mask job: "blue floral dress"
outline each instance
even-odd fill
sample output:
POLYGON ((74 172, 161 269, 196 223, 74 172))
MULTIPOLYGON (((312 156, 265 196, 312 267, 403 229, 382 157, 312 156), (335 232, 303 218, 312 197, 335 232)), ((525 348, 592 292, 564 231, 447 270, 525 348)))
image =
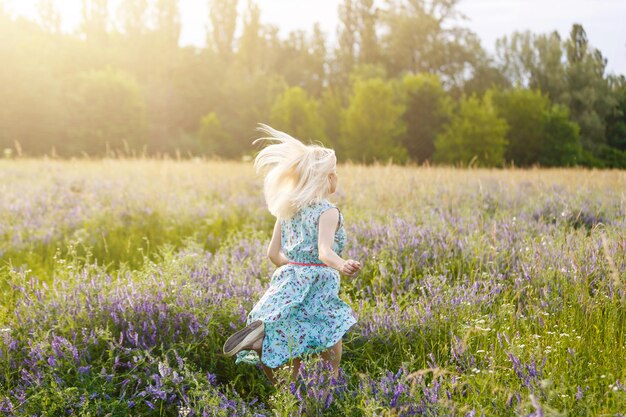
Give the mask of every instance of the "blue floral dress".
MULTIPOLYGON (((269 287, 247 316, 247 324, 259 320, 264 321, 265 331, 261 359, 266 366, 274 369, 292 359, 306 354, 322 352, 338 343, 351 326, 357 322, 358 317, 348 304, 339 298, 340 280, 340 272, 328 266, 305 266, 294 264, 285 264, 275 270, 271 278, 269 287)), ((323 263, 318 257, 318 225, 320 215, 326 210, 337 206, 324 199, 319 202, 314 202, 300 210, 290 219, 281 220, 281 248, 284 255, 291 261, 301 263, 323 263)), ((339 229, 335 232, 333 250, 340 255, 345 245, 346 235, 343 225, 343 215, 339 212, 339 229)), ((236 364, 243 362, 256 365, 259 361, 258 353, 252 350, 243 350, 236 355, 236 364)))

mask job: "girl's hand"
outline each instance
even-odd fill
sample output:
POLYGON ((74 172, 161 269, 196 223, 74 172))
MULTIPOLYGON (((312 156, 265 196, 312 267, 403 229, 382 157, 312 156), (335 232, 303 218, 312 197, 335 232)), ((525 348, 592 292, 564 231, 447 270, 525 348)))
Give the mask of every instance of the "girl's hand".
POLYGON ((356 274, 361 268, 361 266, 360 262, 350 259, 344 262, 340 270, 340 272, 348 276, 352 276, 356 274))

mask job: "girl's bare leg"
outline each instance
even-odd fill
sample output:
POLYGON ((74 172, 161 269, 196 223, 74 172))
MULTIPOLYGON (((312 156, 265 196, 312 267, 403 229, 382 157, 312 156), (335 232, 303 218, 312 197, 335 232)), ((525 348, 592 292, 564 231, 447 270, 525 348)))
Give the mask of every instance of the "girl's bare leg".
MULTIPOLYGON (((342 354, 342 339, 333 346, 320 354, 324 360, 330 362, 332 366, 332 371, 334 378, 338 378, 339 367, 342 354)), ((301 358, 294 358, 291 365, 293 370, 291 375, 294 382, 297 381, 301 364, 301 358)), ((261 362, 261 365, 266 375, 274 386, 277 382, 274 376, 274 369, 268 367, 261 362)), ((277 368, 279 369, 283 369, 290 366, 289 361, 287 363, 277 368)), ((262 348, 254 349, 258 354, 261 359, 262 348)))
MULTIPOLYGON (((276 380, 274 376, 273 369, 268 367, 260 361, 261 366, 265 374, 272 384, 273 385, 275 385, 277 381, 276 380)), ((256 351, 260 359, 261 359, 262 355, 262 344, 261 347, 254 347, 253 350, 256 351)))
POLYGON ((277 382, 274 376, 274 374, 273 369, 266 366, 265 364, 261 363, 261 365, 265 374, 272 384, 272 385, 276 385, 277 382))
MULTIPOLYGON (((291 376, 293 381, 297 381, 298 376, 301 364, 301 358, 294 358, 291 365, 288 362, 277 368, 279 369, 283 369, 292 366, 292 372, 291 376)), ((262 368, 267 377, 273 385, 276 385, 278 381, 276 379, 274 375, 274 371, 276 368, 271 368, 260 362, 262 368)), ((262 348, 254 349, 261 359, 262 355, 262 348)))
MULTIPOLYGON (((297 381, 298 376, 299 374, 301 363, 301 359, 299 358, 295 358, 293 359, 292 368, 292 380, 293 382, 297 381)), ((282 367, 280 368, 289 366, 289 362, 287 362, 287 363, 281 366, 282 367)))
MULTIPOLYGON (((293 382, 297 381, 300 369, 301 363, 301 358, 294 358, 290 361, 277 368, 282 369, 292 366, 292 371, 291 375, 293 382)), ((274 368, 270 368, 264 364, 260 361, 261 366, 264 372, 272 384, 272 385, 276 385, 277 381, 274 375, 274 368)), ((262 356, 262 345, 265 334, 261 339, 256 341, 251 348, 258 354, 260 360, 262 356)))
POLYGON ((334 378, 338 378, 339 366, 342 354, 342 340, 339 340, 335 345, 325 351, 321 353, 322 358, 332 364, 332 370, 334 378))

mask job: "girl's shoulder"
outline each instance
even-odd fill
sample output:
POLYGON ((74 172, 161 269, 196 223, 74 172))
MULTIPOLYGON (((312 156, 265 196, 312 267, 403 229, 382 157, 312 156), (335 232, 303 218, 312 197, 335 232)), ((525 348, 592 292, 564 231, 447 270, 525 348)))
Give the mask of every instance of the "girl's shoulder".
MULTIPOLYGON (((313 202, 304 207, 301 211, 299 218, 303 220, 306 219, 317 220, 321 215, 324 212, 331 208, 336 208, 340 211, 336 204, 333 203, 326 199, 321 200, 313 202)), ((340 216, 341 218, 341 211, 340 216)))
POLYGON ((305 206, 302 211, 323 211, 328 208, 333 207, 338 207, 327 199, 322 199, 318 201, 314 201, 305 206))
POLYGON ((331 208, 336 208, 339 214, 339 223, 338 230, 342 228, 344 223, 343 215, 341 211, 337 205, 333 203, 326 199, 323 199, 321 203, 321 208, 319 212, 320 215, 327 210, 331 208))
POLYGON ((323 199, 319 204, 318 217, 324 212, 331 208, 336 208, 339 213, 340 224, 343 224, 343 219, 342 221, 343 216, 339 207, 335 204, 326 199, 323 199))
POLYGON ((335 208, 339 209, 337 205, 326 199, 322 199, 316 206, 319 213, 320 214, 331 208, 335 208))

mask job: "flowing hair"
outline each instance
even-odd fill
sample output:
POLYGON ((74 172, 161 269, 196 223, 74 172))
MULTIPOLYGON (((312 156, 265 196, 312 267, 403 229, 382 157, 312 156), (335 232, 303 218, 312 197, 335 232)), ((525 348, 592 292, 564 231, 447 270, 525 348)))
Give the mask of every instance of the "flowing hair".
POLYGON ((256 139, 252 143, 264 140, 279 142, 268 145, 259 152, 255 158, 254 165, 257 173, 263 172, 265 176, 264 181, 264 195, 270 213, 279 219, 287 219, 292 217, 297 211, 314 202, 318 202, 325 198, 330 192, 330 183, 328 176, 336 167, 336 156, 334 150, 315 144, 306 145, 286 133, 274 129, 267 125, 259 123, 257 130, 265 133, 269 136, 256 139))

